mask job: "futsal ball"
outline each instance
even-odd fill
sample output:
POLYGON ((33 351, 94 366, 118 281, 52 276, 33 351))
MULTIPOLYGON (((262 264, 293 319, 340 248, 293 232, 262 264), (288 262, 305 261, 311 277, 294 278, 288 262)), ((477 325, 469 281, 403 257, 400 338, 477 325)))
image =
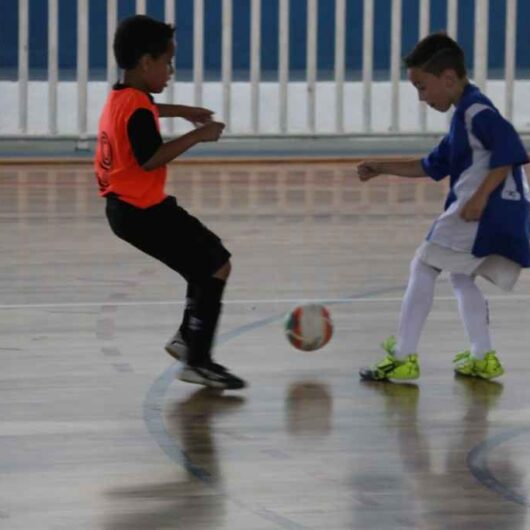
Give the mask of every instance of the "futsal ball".
POLYGON ((333 331, 333 326, 330 314, 325 306, 318 304, 305 304, 296 307, 286 315, 284 323, 284 330, 287 338, 292 345, 299 350, 308 351, 313 351, 319 349, 330 341, 333 331))

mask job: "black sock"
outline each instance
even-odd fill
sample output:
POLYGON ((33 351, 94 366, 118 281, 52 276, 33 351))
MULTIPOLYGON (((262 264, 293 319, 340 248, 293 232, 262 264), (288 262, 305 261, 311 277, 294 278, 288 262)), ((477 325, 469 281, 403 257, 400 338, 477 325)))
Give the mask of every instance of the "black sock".
POLYGON ((195 286, 191 283, 187 283, 186 301, 182 321, 179 328, 181 334, 185 342, 189 342, 189 328, 190 318, 193 312, 195 301, 194 297, 195 295, 195 286))
POLYGON ((215 277, 212 277, 199 284, 195 284, 194 297, 194 307, 189 320, 188 331, 188 344, 189 348, 188 361, 189 365, 199 365, 211 362, 211 351, 219 317, 221 312, 222 306, 221 302, 225 285, 225 281, 215 277))

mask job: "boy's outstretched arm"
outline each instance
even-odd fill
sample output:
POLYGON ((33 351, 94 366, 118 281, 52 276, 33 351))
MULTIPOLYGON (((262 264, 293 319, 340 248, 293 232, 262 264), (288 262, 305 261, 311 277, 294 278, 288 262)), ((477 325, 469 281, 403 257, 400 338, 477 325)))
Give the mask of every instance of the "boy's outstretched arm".
POLYGON ((183 105, 169 104, 157 104, 158 111, 160 117, 179 117, 187 120, 194 124, 203 124, 212 121, 213 111, 202 107, 195 107, 183 105))
POLYGON ((421 158, 405 160, 399 159, 377 160, 370 160, 362 161, 357 167, 357 172, 361 181, 366 181, 379 175, 383 174, 387 174, 405 177, 424 177, 426 174, 421 163, 421 158))
POLYGON ((203 142, 217 141, 219 138, 225 126, 223 123, 211 121, 179 137, 162 144, 160 146, 150 159, 142 165, 142 168, 147 171, 153 170, 166 164, 186 151, 198 143, 203 142))

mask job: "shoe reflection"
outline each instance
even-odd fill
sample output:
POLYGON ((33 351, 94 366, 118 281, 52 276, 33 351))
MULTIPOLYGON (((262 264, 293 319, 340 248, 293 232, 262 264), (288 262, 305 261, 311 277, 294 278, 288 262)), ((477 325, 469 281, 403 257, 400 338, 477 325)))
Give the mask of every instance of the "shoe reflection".
MULTIPOLYGON (((384 476, 397 482, 392 492, 393 499, 407 515, 411 527, 438 530, 459 527, 463 517, 475 520, 478 528, 486 528, 486 521, 480 517, 486 514, 492 521, 506 513, 506 495, 501 491, 504 486, 506 491, 521 489, 523 475, 509 447, 495 455, 483 454, 483 461, 494 465, 495 477, 500 478, 495 489, 469 467, 468 454, 489 438, 492 413, 499 404, 504 389, 502 383, 472 378, 457 377, 450 393, 439 391, 434 384, 421 389, 422 399, 420 401, 420 386, 413 384, 398 384, 390 382, 363 382, 363 387, 380 396, 380 413, 374 413, 376 418, 383 418, 387 440, 379 449, 387 465, 374 474, 381 480, 384 476), (439 513, 444 513, 445 517, 440 521, 439 513), (387 469, 394 471, 389 476, 387 469)), ((510 530, 526 528, 526 509, 513 503, 510 507, 510 530)), ((356 514, 358 521, 366 524, 372 515, 366 510, 359 510, 356 514)), ((377 520, 381 528, 391 527, 391 520, 382 512, 377 520)), ((376 479, 371 475, 365 477, 366 482, 376 479)), ((378 406, 371 404, 368 409, 374 411, 378 406)), ((490 471, 487 465, 484 471, 490 471)))
POLYGON ((168 409, 165 416, 168 432, 176 437, 187 460, 194 468, 194 472, 199 467, 209 482, 215 482, 221 478, 214 433, 214 418, 235 411, 244 404, 246 398, 242 396, 227 394, 220 390, 208 388, 202 388, 192 393, 187 399, 173 403, 168 409))
POLYGON ((470 377, 455 375, 455 390, 456 394, 462 396, 466 404, 466 408, 467 412, 466 416, 470 418, 476 417, 486 418, 490 410, 494 409, 503 392, 504 388, 502 383, 497 381, 491 381, 470 377))
POLYGON ((170 403, 165 414, 166 428, 183 454, 187 475, 186 479, 169 482, 152 482, 109 491, 108 495, 114 502, 113 511, 104 525, 105 530, 139 530, 155 528, 185 528, 189 530, 213 530, 223 526, 226 513, 226 495, 223 491, 222 475, 215 438, 215 417, 236 411, 245 401, 243 396, 226 395, 221 391, 203 388, 194 392, 184 399, 170 403))

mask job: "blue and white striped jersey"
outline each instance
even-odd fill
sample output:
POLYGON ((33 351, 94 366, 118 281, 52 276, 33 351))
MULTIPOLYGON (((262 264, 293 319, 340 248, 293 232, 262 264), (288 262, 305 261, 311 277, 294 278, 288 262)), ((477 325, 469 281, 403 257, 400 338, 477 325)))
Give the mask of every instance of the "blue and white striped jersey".
POLYGON ((529 193, 526 175, 522 166, 529 161, 526 151, 515 129, 498 111, 492 103, 476 86, 468 84, 455 110, 448 133, 431 153, 422 160, 423 169, 434 181, 450 176, 450 188, 445 205, 444 213, 437 218, 427 236, 427 240, 452 250, 470 253, 477 257, 499 254, 518 263, 524 267, 530 267, 529 219, 529 193), (481 218, 478 222, 467 222, 460 218, 459 212, 483 181, 490 170, 502 166, 511 166, 511 170, 504 182, 493 191, 481 218))

